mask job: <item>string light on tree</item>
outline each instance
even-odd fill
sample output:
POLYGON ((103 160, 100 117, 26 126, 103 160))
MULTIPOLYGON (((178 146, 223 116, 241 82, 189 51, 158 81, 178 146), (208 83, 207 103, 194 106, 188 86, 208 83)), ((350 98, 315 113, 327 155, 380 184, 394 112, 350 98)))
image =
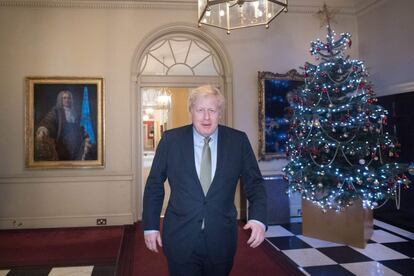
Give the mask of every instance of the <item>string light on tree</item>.
POLYGON ((288 150, 289 162, 284 169, 289 182, 289 190, 301 192, 304 198, 312 201, 324 210, 333 209, 340 211, 351 205, 354 200, 361 198, 365 208, 376 208, 391 198, 395 199, 399 206, 399 191, 403 188, 408 188, 410 181, 404 174, 409 166, 395 162, 400 153, 400 145, 395 137, 384 131, 384 127, 387 123, 387 111, 381 106, 375 104, 377 100, 373 88, 368 79, 368 74, 363 62, 345 55, 345 50, 352 46, 351 33, 341 33, 338 39, 330 24, 334 13, 325 7, 317 14, 324 17, 324 21, 327 25, 327 34, 326 41, 318 40, 311 42, 310 52, 320 63, 316 65, 307 62, 304 67, 305 73, 305 86, 289 99, 292 110, 290 120, 291 126, 288 150))

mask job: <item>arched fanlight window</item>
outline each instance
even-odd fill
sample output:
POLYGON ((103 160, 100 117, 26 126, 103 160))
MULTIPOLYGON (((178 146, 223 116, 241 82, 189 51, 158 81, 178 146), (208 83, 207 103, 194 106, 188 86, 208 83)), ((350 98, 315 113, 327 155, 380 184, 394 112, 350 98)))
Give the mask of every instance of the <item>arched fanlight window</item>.
POLYGON ((193 38, 182 36, 175 36, 157 41, 147 49, 144 55, 143 62, 141 63, 140 74, 144 75, 173 76, 219 76, 223 74, 216 57, 211 49, 203 42, 193 38))

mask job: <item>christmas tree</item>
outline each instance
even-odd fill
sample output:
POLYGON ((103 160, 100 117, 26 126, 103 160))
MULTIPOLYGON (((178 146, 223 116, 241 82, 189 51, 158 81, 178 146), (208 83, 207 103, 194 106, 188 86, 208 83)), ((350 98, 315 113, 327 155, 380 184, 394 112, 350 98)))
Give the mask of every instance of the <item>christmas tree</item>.
POLYGON ((376 103, 373 87, 368 80, 368 74, 363 62, 345 55, 345 50, 351 46, 350 33, 344 33, 335 41, 336 36, 331 27, 327 15, 327 42, 319 40, 312 42, 310 52, 319 62, 318 66, 307 62, 304 67, 305 73, 305 86, 288 97, 292 109, 290 121, 291 125, 288 147, 289 164, 283 169, 289 181, 289 191, 299 191, 305 199, 312 201, 324 210, 333 209, 340 211, 357 199, 361 199, 365 208, 377 208, 391 198, 398 200, 401 188, 407 188, 410 182, 404 174, 408 165, 395 163, 401 146, 395 138, 384 130, 387 120, 387 111, 376 103))

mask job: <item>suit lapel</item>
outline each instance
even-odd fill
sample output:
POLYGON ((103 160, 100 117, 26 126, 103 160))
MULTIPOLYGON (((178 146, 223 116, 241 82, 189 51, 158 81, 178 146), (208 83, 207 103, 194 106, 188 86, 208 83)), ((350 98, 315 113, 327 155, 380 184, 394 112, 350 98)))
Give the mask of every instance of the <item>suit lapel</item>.
POLYGON ((223 165, 225 150, 224 151, 225 140, 224 142, 225 137, 223 133, 223 128, 219 125, 218 129, 217 148, 217 161, 215 173, 210 187, 209 191, 213 189, 217 184, 214 183, 218 182, 223 165))
POLYGON ((183 148, 183 152, 184 160, 189 160, 189 162, 184 162, 188 165, 188 169, 189 173, 191 173, 193 178, 196 178, 198 182, 199 182, 195 165, 194 148, 193 130, 193 126, 189 125, 187 129, 185 131, 184 139, 182 140, 184 144, 183 148))
POLYGON ((189 162, 185 162, 185 164, 188 164, 187 169, 187 170, 190 175, 190 176, 195 180, 191 182, 194 183, 194 187, 190 189, 196 189, 198 193, 202 195, 204 198, 204 193, 198 176, 195 164, 194 147, 193 126, 194 125, 189 125, 187 129, 185 131, 182 141, 184 144, 182 148, 183 150, 183 154, 184 160, 189 160, 189 162))

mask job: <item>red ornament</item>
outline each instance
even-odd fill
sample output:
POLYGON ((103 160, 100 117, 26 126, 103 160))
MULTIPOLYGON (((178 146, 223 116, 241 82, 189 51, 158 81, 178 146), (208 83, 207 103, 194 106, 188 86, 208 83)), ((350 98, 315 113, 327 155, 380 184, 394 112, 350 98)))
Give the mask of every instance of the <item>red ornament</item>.
POLYGON ((352 45, 352 40, 350 38, 348 42, 348 47, 350 48, 352 45))
POLYGON ((393 181, 388 181, 387 184, 389 188, 391 188, 395 186, 395 182, 393 181))
POLYGON ((311 149, 311 153, 314 155, 319 155, 319 152, 318 148, 314 147, 311 149))

